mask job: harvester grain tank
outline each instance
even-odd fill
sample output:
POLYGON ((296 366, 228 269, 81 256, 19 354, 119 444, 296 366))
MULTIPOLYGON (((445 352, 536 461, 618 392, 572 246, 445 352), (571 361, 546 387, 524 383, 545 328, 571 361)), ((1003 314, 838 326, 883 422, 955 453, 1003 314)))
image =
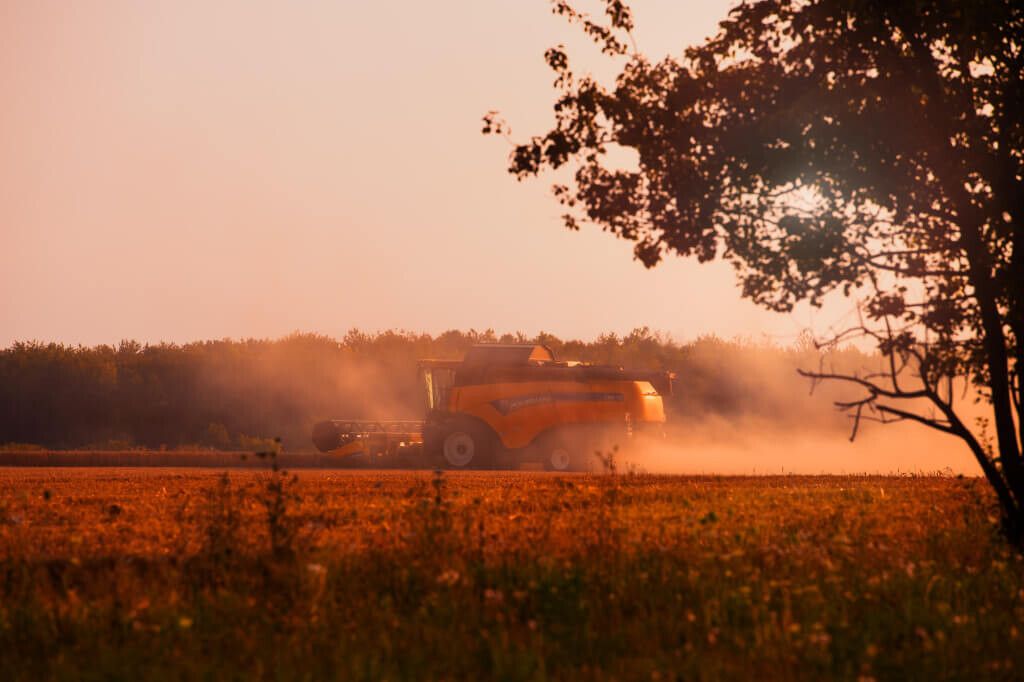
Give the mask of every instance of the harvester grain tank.
POLYGON ((549 348, 541 345, 480 344, 472 347, 462 360, 421 360, 417 365, 426 413, 423 421, 330 420, 314 426, 313 441, 319 450, 340 455, 363 455, 382 460, 397 458, 456 468, 488 468, 496 466, 516 466, 521 462, 539 462, 552 471, 591 470, 599 463, 594 454, 625 445, 641 432, 662 432, 665 420, 663 396, 671 394, 673 374, 669 372, 627 370, 617 367, 556 360, 549 348))

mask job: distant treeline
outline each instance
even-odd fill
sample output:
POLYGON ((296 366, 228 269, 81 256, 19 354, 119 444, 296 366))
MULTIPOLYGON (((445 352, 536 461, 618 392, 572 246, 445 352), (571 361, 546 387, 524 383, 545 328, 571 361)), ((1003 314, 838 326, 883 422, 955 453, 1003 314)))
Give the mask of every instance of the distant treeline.
POLYGON ((791 347, 707 337, 682 345, 642 328, 624 336, 606 334, 591 342, 561 340, 552 336, 496 335, 492 332, 446 332, 437 336, 390 331, 371 335, 354 330, 341 339, 302 333, 277 340, 211 341, 183 344, 142 345, 128 340, 117 346, 76 347, 50 343, 18 343, 0 351, 0 444, 34 444, 51 448, 206 447, 222 449, 260 448, 266 438, 281 437, 287 450, 308 450, 311 424, 326 418, 418 418, 423 405, 415 370, 417 358, 458 358, 474 343, 498 341, 547 344, 557 357, 636 368, 674 370, 679 377, 668 407, 675 430, 697 429, 709 417, 719 418, 718 425, 758 419, 801 428, 845 428, 845 420, 833 412, 830 401, 808 397, 810 385, 795 374, 796 367, 817 367, 822 361, 848 367, 874 365, 875 359, 852 348, 823 355, 806 341, 791 347))

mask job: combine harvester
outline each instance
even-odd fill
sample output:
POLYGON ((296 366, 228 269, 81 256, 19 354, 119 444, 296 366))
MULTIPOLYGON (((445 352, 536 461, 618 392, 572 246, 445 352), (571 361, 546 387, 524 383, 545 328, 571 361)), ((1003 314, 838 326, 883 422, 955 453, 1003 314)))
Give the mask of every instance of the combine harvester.
POLYGON ((364 458, 372 465, 424 465, 454 468, 517 468, 522 462, 542 463, 545 469, 557 471, 592 471, 602 463, 594 454, 625 446, 638 434, 648 432, 662 436, 665 419, 663 396, 671 394, 674 373, 635 370, 555 360, 549 348, 539 345, 480 344, 472 347, 462 361, 422 360, 417 364, 427 413, 423 421, 332 420, 315 424, 312 441, 321 452, 364 458))

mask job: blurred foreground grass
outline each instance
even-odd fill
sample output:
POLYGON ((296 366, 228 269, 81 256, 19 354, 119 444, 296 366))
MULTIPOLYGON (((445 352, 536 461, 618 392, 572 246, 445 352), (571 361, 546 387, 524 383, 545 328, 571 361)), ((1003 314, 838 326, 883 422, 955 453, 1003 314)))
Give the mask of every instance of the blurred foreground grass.
POLYGON ((981 480, 940 477, 764 477, 559 476, 525 473, 310 472, 301 474, 151 470, 0 469, 0 666, 4 679, 635 679, 1014 679, 1024 671, 1020 631, 1024 610, 1024 563, 997 536, 988 491, 981 480))

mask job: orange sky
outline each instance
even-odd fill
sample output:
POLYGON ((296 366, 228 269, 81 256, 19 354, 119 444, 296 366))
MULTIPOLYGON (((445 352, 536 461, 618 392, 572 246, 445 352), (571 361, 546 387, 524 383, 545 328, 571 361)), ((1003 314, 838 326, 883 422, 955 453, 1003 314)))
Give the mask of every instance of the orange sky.
MULTIPOLYGON (((604 61, 540 0, 408 3, 140 1, 63 2, 0 1, 0 254, 0 346, 25 338, 91 344, 134 338, 144 341, 277 336, 296 330, 341 335, 351 327, 439 332, 449 328, 541 331, 584 338, 646 325, 684 340, 712 331, 722 336, 772 334, 785 341, 810 324, 821 330, 849 308, 774 316, 740 300, 730 268, 673 260, 650 272, 631 259, 631 246, 592 229, 578 235, 562 229, 547 180, 518 183, 504 172, 508 147, 502 140, 480 135, 480 117, 487 109, 501 109, 518 137, 543 131, 551 119, 552 77, 541 57, 546 47, 564 41, 579 62, 610 73, 604 61)), ((688 1, 636 1, 639 47, 653 56, 674 52, 712 32, 730 3, 723 0, 688 1)))

